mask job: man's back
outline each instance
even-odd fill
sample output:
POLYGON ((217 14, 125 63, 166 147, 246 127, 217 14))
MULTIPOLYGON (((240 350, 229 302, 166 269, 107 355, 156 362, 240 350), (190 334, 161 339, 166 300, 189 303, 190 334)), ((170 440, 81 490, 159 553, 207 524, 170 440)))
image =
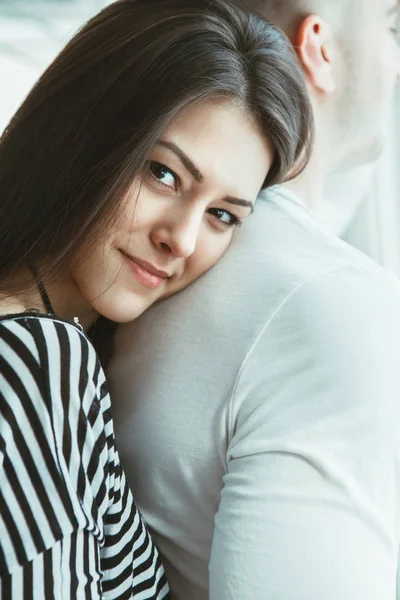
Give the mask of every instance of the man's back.
POLYGON ((400 291, 396 280, 359 253, 320 229, 312 215, 287 193, 276 189, 263 198, 221 262, 186 291, 156 306, 131 325, 119 328, 115 353, 109 372, 117 441, 127 475, 137 500, 166 560, 166 568, 174 598, 196 600, 239 600, 256 599, 309 600, 394 600, 399 535, 399 435, 400 413, 400 291))

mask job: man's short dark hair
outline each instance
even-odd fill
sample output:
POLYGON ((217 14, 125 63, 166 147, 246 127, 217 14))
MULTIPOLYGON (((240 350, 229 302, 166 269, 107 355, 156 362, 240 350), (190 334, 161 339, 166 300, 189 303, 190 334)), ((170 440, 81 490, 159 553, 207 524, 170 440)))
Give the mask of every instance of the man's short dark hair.
POLYGON ((265 18, 275 23, 282 28, 286 28, 297 16, 305 3, 300 0, 240 0, 240 3, 252 10, 259 13, 265 18))

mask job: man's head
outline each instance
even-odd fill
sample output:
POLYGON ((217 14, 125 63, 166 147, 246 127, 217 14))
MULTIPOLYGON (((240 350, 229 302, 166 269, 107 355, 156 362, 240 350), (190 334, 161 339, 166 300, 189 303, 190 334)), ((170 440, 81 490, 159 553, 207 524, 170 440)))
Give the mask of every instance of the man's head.
POLYGON ((314 108, 316 122, 317 142, 329 161, 329 170, 351 167, 375 159, 381 151, 385 121, 393 90, 400 73, 400 55, 396 39, 396 25, 398 9, 398 0, 241 0, 248 7, 259 12, 285 30, 295 47, 303 66, 314 108))

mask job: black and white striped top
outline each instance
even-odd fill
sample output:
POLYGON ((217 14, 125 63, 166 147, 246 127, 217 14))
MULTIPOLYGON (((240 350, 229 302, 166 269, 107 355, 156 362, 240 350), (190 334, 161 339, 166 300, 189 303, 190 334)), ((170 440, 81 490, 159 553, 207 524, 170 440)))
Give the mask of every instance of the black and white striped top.
POLYGON ((112 599, 159 600, 170 597, 159 556, 135 504, 119 462, 115 444, 109 397, 104 374, 94 349, 79 327, 55 317, 25 313, 0 318, 0 600, 83 600, 112 599))

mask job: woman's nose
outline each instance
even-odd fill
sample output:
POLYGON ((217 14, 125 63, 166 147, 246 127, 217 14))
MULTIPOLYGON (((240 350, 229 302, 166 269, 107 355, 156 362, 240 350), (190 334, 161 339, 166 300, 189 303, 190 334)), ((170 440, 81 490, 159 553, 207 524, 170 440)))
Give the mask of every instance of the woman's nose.
POLYGON ((153 230, 151 236, 153 244, 164 253, 168 253, 177 258, 187 258, 194 253, 198 239, 202 222, 203 215, 199 215, 191 214, 193 215, 177 216, 176 220, 167 224, 165 223, 161 224, 153 230))

